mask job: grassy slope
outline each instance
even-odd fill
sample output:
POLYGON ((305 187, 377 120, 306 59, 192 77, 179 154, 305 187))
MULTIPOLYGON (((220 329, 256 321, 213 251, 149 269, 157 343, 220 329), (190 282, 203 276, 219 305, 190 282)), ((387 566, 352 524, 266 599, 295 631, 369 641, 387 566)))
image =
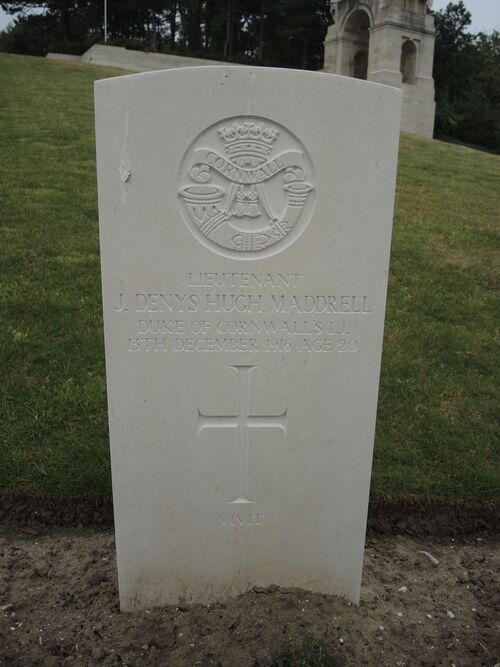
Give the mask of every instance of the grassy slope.
MULTIPOLYGON (((1 239, 0 280, 0 375, 0 488, 56 494, 107 493, 110 487, 101 324, 92 101, 92 81, 120 71, 50 62, 39 59, 0 55, 0 235, 1 239)), ((500 497, 500 440, 494 413, 496 399, 494 373, 498 351, 495 347, 494 275, 499 263, 498 242, 500 199, 500 158, 460 147, 402 137, 397 202, 373 483, 375 494, 418 494, 455 498, 484 499, 500 497)))
POLYGON ((399 161, 397 194, 377 431, 373 487, 374 493, 413 493, 479 499, 500 497, 500 437, 498 414, 500 394, 498 380, 500 351, 498 347, 500 243, 500 157, 440 142, 430 142, 407 136, 402 138, 399 161))

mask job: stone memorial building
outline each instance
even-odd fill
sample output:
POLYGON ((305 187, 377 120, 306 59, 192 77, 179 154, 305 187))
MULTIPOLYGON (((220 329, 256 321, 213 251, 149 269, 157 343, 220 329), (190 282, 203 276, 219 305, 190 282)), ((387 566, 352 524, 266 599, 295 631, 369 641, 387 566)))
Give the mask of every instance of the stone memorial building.
POLYGON ((435 113, 434 84, 432 75, 435 37, 434 19, 428 12, 429 0, 332 0, 331 6, 333 21, 326 36, 325 45, 324 71, 390 85, 403 89, 403 106, 401 124, 401 130, 432 139, 435 113))

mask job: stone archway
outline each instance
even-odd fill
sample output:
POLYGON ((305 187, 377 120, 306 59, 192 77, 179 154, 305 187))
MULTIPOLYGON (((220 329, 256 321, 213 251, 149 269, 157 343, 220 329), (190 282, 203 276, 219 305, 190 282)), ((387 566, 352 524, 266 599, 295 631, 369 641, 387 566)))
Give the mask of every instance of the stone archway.
POLYGON ((343 63, 343 74, 357 78, 366 80, 368 76, 369 46, 370 38, 370 18, 367 12, 362 9, 357 9, 348 16, 343 31, 342 38, 344 54, 343 63))
POLYGON ((408 39, 403 42, 401 53, 400 68, 402 76, 402 83, 411 84, 415 83, 416 72, 417 50, 415 43, 408 39))
POLYGON ((399 88, 403 93, 402 126, 403 131, 432 138, 435 112, 433 70, 433 60, 435 37, 435 24, 433 16, 427 11, 431 0, 331 0, 333 22, 328 29, 325 42, 324 72, 363 79, 399 88))

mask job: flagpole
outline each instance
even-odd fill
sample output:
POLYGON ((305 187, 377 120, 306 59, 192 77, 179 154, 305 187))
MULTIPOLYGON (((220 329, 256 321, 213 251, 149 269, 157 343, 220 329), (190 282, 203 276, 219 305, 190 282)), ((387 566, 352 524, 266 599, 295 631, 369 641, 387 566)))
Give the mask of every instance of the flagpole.
POLYGON ((107 41, 107 0, 104 0, 104 43, 108 42, 107 41))

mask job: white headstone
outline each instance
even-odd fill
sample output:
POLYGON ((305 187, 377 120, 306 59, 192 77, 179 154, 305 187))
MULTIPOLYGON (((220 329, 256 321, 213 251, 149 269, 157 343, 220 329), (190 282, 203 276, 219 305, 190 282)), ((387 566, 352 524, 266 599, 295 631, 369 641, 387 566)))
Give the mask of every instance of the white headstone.
POLYGON ((97 153, 107 378, 120 597, 122 610, 134 610, 182 600, 208 602, 270 584, 340 594, 356 602, 359 598, 379 379, 399 131, 400 90, 327 74, 247 67, 204 67, 127 76, 96 82, 97 153))

